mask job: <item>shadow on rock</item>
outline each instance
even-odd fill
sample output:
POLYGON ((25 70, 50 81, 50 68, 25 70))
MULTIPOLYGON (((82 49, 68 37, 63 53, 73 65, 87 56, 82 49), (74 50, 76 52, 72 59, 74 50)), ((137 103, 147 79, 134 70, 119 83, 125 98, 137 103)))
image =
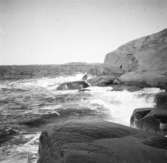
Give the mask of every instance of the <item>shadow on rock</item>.
POLYGON ((153 108, 143 108, 135 109, 132 115, 130 120, 131 126, 148 131, 159 132, 166 134, 167 130, 167 94, 165 91, 164 93, 160 93, 156 95, 155 100, 156 106, 153 108))
MULTIPOLYGON (((73 120, 57 125, 56 124, 52 127, 45 131, 43 131, 40 137, 39 156, 38 163, 62 163, 60 162, 69 163, 124 163, 149 163, 147 162, 158 163, 156 162, 166 163, 167 157, 165 148, 161 149, 155 145, 155 146, 148 144, 149 138, 151 136, 160 137, 157 135, 151 134, 138 130, 113 123, 99 120, 87 120, 82 119, 78 120, 73 120)), ((150 140, 154 142, 154 138, 150 140)), ((159 143, 163 143, 163 141, 159 143)))

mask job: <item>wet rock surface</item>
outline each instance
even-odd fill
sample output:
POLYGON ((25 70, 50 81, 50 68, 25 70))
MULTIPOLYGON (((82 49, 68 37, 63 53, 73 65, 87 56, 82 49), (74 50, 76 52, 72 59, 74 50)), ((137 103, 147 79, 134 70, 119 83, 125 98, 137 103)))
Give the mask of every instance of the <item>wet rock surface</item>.
POLYGON ((126 90, 132 92, 138 91, 142 89, 143 87, 132 85, 116 84, 114 85, 112 85, 113 91, 121 91, 126 90))
POLYGON ((135 109, 131 117, 131 125, 140 129, 146 130, 147 131, 151 130, 155 132, 164 132, 164 134, 166 134, 167 128, 167 93, 165 92, 157 94, 155 98, 155 102, 156 104, 154 108, 145 108, 135 109))
POLYGON ((70 90, 81 89, 89 87, 89 84, 85 81, 75 81, 71 82, 68 82, 60 84, 57 88, 57 90, 70 90))
MULTIPOLYGON (((134 105, 137 106, 152 106, 152 100, 155 93, 161 91, 158 89, 150 89, 129 91, 127 88, 124 92, 124 88, 114 92, 113 87, 109 86, 102 87, 92 86, 82 89, 82 91, 76 90, 57 90, 57 86, 66 81, 70 81, 68 79, 60 77, 60 78, 49 79, 51 78, 11 81, 3 81, 0 86, 0 125, 2 135, 5 139, 0 142, 0 162, 5 163, 13 163, 17 162, 24 163, 31 162, 36 163, 38 156, 37 152, 38 150, 38 143, 40 132, 49 129, 54 128, 55 125, 61 128, 62 125, 70 123, 74 121, 80 120, 86 123, 90 121, 94 122, 100 125, 97 119, 100 121, 112 121, 118 123, 129 125, 129 118, 134 105)), ((91 138, 86 132, 86 137, 93 139, 101 139, 101 137, 108 138, 108 135, 115 137, 113 138, 121 137, 124 135, 129 136, 132 131, 117 128, 111 129, 115 132, 112 133, 107 130, 108 126, 97 129, 94 123, 90 130, 90 135, 95 135, 91 138), (98 129, 98 133, 94 131, 98 129), (96 129, 93 130, 93 125, 96 129)), ((76 129, 74 126, 74 131, 83 126, 84 124, 76 129)), ((97 147, 93 147, 89 149, 92 150, 97 147)), ((107 152, 104 148, 103 154, 107 152)), ((79 78, 80 80, 83 75, 80 75, 79 78)), ((80 136, 85 131, 81 131, 80 136)), ((83 157, 79 155, 79 160, 83 157)), ((63 142, 66 138, 62 137, 63 142)), ((64 155, 64 152, 59 152, 63 155, 64 155)), ((82 136, 78 138, 82 140, 82 136)), ((73 133, 70 128, 70 133, 73 133)), ((73 157, 71 161, 73 163, 73 157)))
POLYGON ((93 78, 88 80, 89 83, 93 86, 106 86, 118 84, 120 83, 119 79, 114 76, 109 76, 105 75, 107 76, 103 76, 95 77, 93 78))
POLYGON ((153 108, 137 108, 139 109, 135 109, 133 112, 130 120, 131 126, 137 126, 136 122, 145 117, 153 108))
POLYGON ((49 125, 58 124, 66 120, 71 118, 92 117, 92 118, 105 116, 105 112, 103 115, 104 108, 97 105, 92 106, 86 101, 91 97, 90 93, 80 91, 76 90, 74 92, 64 91, 57 91, 54 82, 46 86, 48 87, 38 85, 37 80, 31 79, 33 80, 19 81, 13 81, 5 83, 0 89, 0 139, 0 162, 5 163, 12 163, 16 162, 27 163, 28 156, 29 154, 31 162, 36 162, 37 156, 38 145, 38 141, 39 133, 49 125))
POLYGON ((0 129, 0 146, 2 142, 3 143, 11 139, 12 137, 13 136, 17 134, 17 131, 9 127, 3 126, 1 126, 0 129))
POLYGON ((145 133, 141 131, 120 125, 109 122, 105 122, 100 120, 83 120, 71 120, 66 123, 59 125, 55 125, 47 130, 42 132, 40 139, 39 157, 38 163, 55 163, 53 162, 62 163, 60 162, 69 163, 94 163, 92 162, 101 163, 126 163, 147 163, 149 162, 156 163, 158 162, 165 163, 167 159, 167 152, 164 141, 160 135, 155 135, 156 139, 152 138, 150 140, 151 134, 153 138, 153 134, 145 133))
POLYGON ((157 94, 155 100, 157 108, 158 107, 163 107, 163 105, 165 110, 165 106, 167 110, 167 92, 164 92, 162 93, 157 94))

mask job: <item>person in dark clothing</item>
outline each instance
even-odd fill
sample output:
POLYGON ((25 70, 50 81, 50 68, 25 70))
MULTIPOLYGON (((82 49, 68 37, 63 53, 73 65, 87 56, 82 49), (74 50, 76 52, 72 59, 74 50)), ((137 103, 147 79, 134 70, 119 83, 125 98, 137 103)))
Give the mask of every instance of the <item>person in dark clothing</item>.
POLYGON ((87 81, 88 77, 88 74, 86 72, 82 78, 82 80, 87 81))

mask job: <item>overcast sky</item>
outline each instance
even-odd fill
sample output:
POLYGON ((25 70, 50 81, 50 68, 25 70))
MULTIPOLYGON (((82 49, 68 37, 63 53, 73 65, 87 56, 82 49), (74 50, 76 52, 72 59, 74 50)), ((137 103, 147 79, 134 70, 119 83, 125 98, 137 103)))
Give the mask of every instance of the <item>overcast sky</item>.
POLYGON ((159 31, 167 27, 167 0, 0 0, 0 65, 13 64, 57 64, 68 62, 103 62, 105 54, 113 50, 122 44, 139 37, 159 31))

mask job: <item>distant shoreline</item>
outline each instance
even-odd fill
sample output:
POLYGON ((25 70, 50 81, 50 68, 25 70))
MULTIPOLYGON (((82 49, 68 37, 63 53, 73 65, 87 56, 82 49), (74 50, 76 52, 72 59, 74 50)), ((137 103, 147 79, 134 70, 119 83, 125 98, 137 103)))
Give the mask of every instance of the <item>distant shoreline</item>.
POLYGON ((54 66, 69 65, 99 65, 103 64, 103 62, 99 63, 101 62, 91 62, 93 63, 85 62, 67 62, 67 63, 53 64, 14 64, 4 65, 0 65, 0 67, 7 66, 54 66))

